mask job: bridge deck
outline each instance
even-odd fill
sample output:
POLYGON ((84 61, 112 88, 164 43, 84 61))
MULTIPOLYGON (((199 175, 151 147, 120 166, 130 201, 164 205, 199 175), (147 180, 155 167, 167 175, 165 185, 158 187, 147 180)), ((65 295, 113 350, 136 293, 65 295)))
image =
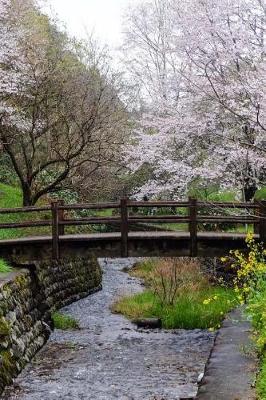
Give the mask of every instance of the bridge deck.
MULTIPOLYGON (((59 237, 62 243, 67 242, 90 241, 113 240, 121 240, 121 232, 113 232, 111 233, 100 233, 82 234, 78 234, 64 235, 59 237)), ((169 231, 163 232, 145 232, 131 232, 127 235, 129 239, 165 239, 189 239, 190 237, 189 232, 174 231, 170 232, 169 231)), ((0 240, 0 246, 12 245, 27 244, 45 243, 53 241, 51 236, 34 236, 32 237, 27 237, 10 239, 0 240)), ((246 235, 245 233, 209 232, 202 232, 197 235, 198 240, 205 239, 224 240, 228 239, 233 240, 238 240, 245 239, 246 235)), ((255 239, 259 235, 254 235, 255 239)))

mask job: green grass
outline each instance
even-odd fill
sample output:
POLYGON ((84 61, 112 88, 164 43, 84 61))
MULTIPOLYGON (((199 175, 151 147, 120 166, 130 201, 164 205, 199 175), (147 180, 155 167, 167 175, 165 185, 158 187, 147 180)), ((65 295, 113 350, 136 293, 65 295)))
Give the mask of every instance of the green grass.
POLYGON ((1 183, 0 184, 0 208, 9 208, 20 207, 22 204, 22 194, 20 189, 16 187, 14 187, 1 183))
POLYGON ((79 329, 79 327, 78 323, 74 318, 67 315, 63 314, 59 312, 54 312, 52 315, 52 319, 54 323, 54 328, 64 330, 79 329))
POLYGON ((8 273, 12 271, 12 267, 5 261, 6 260, 0 259, 0 271, 1 275, 3 273, 5 273, 3 274, 8 273))
MULTIPOLYGON (((22 194, 20 189, 15 187, 10 186, 2 183, 0 183, 0 208, 10 208, 21 207, 22 203, 22 194)), ((19 237, 23 236, 23 231, 18 229, 0 229, 0 239, 6 239, 19 237)), ((5 214, 0 216, 0 223, 18 222, 22 221, 21 220, 21 214, 5 214)))
POLYGON ((199 292, 184 293, 179 297, 173 306, 162 305, 156 295, 151 290, 146 290, 142 293, 131 296, 125 297, 117 301, 112 307, 113 312, 120 313, 132 320, 140 318, 150 318, 154 317, 162 319, 162 326, 166 329, 172 329, 176 328, 187 329, 215 329, 219 326, 225 315, 236 303, 235 295, 233 290, 220 287, 211 287, 199 292), (203 304, 204 300, 218 296, 217 300, 213 300, 208 304, 203 304))
POLYGON ((113 210, 115 209, 107 209, 105 210, 97 210, 94 214, 95 216, 102 217, 111 217, 113 214, 113 210))
MULTIPOLYGON (((19 188, 0 183, 0 208, 11 208, 22 207, 22 193, 19 188)), ((38 227, 36 228, 20 228, 0 229, 0 240, 16 238, 28 236, 43 235, 50 233, 50 227, 38 227)), ((42 212, 40 213, 33 212, 29 213, 4 214, 0 215, 0 223, 7 223, 39 220, 40 219, 46 219, 50 218, 50 212, 42 212)), ((42 202, 40 205, 44 203, 42 202)))
MULTIPOLYGON (((185 281, 185 286, 183 280, 182 286, 177 297, 172 305, 166 304, 162 302, 153 287, 154 278, 156 279, 158 268, 165 268, 166 280, 169 273, 167 266, 170 261, 159 261, 154 259, 150 259, 136 264, 133 269, 129 271, 130 275, 143 280, 146 288, 142 293, 123 297, 117 300, 111 307, 112 311, 116 313, 121 313, 131 320, 142 318, 160 318, 162 321, 162 326, 167 329, 181 328, 184 329, 216 329, 224 318, 225 314, 237 305, 236 295, 233 289, 221 286, 213 286, 208 279, 194 264, 187 267, 188 261, 178 261, 177 274, 183 274, 185 281)), ((157 283, 157 289, 159 280, 157 283)))

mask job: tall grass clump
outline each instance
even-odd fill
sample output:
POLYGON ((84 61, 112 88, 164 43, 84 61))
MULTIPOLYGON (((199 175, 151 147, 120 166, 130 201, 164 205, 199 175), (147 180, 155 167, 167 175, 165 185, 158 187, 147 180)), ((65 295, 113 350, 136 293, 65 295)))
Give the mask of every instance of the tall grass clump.
POLYGON ((146 286, 146 290, 132 296, 126 296, 119 299, 112 305, 113 312, 121 313, 130 319, 147 318, 157 317, 161 319, 163 327, 167 329, 179 328, 188 329, 209 329, 213 330, 218 328, 224 316, 236 303, 236 297, 233 290, 225 287, 217 286, 212 285, 207 276, 203 273, 199 262, 192 259, 184 258, 178 258, 174 259, 162 259, 158 261, 152 259, 139 264, 132 270, 131 274, 136 277, 143 279, 146 286))

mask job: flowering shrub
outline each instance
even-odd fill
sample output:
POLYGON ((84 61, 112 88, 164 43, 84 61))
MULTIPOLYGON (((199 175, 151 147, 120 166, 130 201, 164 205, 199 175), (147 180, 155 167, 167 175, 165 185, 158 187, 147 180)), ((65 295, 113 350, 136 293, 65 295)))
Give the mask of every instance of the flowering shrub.
POLYGON ((246 240, 248 250, 246 253, 238 251, 231 251, 230 256, 221 260, 227 263, 230 259, 236 274, 234 280, 234 289, 241 304, 246 304, 246 312, 251 322, 254 329, 254 337, 258 352, 262 357, 261 369, 257 381, 257 392, 260 399, 266 399, 266 359, 265 355, 266 345, 266 251, 264 248, 263 244, 256 243, 252 234, 248 234, 246 240))
POLYGON ((231 262, 231 267, 235 270, 234 289, 238 296, 238 298, 241 304, 248 303, 248 304, 257 296, 259 292, 263 291, 266 284, 266 251, 261 243, 256 243, 252 234, 247 234, 246 241, 248 252, 241 252, 238 250, 231 251, 229 257, 222 258, 222 262, 231 262))

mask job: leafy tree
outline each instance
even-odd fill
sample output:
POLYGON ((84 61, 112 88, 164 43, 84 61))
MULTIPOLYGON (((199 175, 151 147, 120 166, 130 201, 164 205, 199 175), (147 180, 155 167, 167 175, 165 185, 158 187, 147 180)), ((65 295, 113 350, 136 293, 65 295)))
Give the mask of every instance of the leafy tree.
POLYGON ((99 49, 93 39, 86 43, 80 43, 69 39, 65 33, 60 32, 47 16, 43 15, 33 1, 12 0, 1 2, 2 12, 0 22, 3 49, 0 55, 0 135, 3 151, 10 159, 22 187, 24 205, 34 205, 41 196, 61 190, 67 185, 76 181, 81 170, 86 170, 86 177, 92 176, 103 164, 115 163, 123 138, 120 130, 126 123, 125 107, 119 97, 120 78, 110 71, 107 54, 99 49))

